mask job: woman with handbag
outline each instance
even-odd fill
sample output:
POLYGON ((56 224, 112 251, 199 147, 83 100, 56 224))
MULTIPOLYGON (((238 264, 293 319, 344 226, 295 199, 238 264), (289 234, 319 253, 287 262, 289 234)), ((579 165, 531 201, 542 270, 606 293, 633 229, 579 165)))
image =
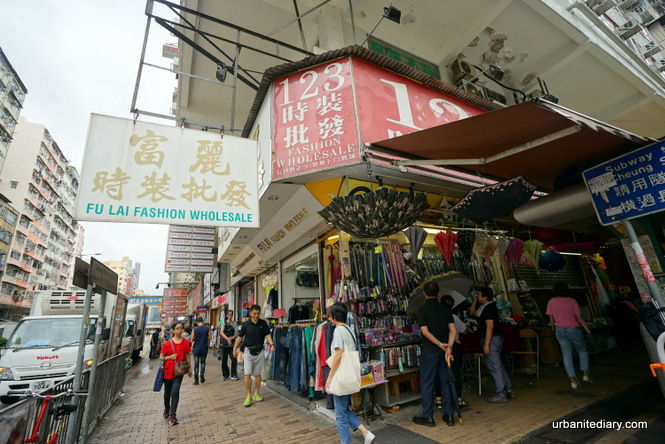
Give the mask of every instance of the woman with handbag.
MULTIPOLYGON (((337 385, 337 381, 333 381, 335 375, 340 369, 340 365, 342 364, 343 354, 357 351, 355 338, 346 324, 347 312, 347 306, 342 303, 335 303, 330 309, 330 316, 335 327, 331 347, 332 355, 328 362, 332 361, 330 365, 331 369, 328 377, 326 381, 325 390, 333 392, 334 398, 335 414, 339 437, 342 444, 348 444, 352 442, 350 429, 354 431, 358 430, 364 435, 364 444, 372 444, 375 440, 375 435, 364 427, 361 422, 353 412, 349 409, 351 394, 339 395, 335 394, 334 386, 337 385)), ((358 378, 360 377, 359 368, 358 370, 358 378)), ((358 359, 356 354, 353 358, 358 359)))
POLYGON ((169 418, 169 424, 174 425, 179 424, 176 415, 179 399, 179 393, 184 374, 188 374, 190 378, 193 376, 191 361, 191 346, 189 342, 181 336, 185 330, 182 322, 176 321, 173 325, 173 337, 164 343, 161 350, 160 359, 164 361, 164 408, 163 418, 169 418))

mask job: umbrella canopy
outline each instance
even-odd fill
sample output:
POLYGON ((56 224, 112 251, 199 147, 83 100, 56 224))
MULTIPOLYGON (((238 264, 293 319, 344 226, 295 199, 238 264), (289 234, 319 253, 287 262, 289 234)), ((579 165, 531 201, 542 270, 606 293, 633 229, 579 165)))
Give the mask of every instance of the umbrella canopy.
POLYGON ((400 192, 385 188, 381 188, 376 191, 362 194, 339 197, 335 197, 329 205, 317 213, 336 227, 356 237, 363 238, 374 238, 388 236, 402 230, 411 225, 429 208, 426 195, 422 193, 413 194, 400 192))
POLYGON ((450 272, 440 275, 434 276, 413 290, 410 297, 407 312, 408 315, 416 315, 418 311, 424 304, 426 299, 423 291, 424 285, 428 282, 434 282, 439 285, 440 295, 449 294, 455 299, 455 306, 467 299, 464 295, 467 295, 473 285, 473 281, 464 274, 457 272, 450 272))
POLYGON ((426 239, 427 234, 426 230, 419 226, 414 225, 404 230, 404 232, 411 246, 411 253, 413 254, 413 258, 417 259, 419 253, 426 239))
POLYGON ((493 218, 508 216, 513 210, 529 201, 537 186, 527 182, 521 175, 506 181, 474 189, 470 191, 457 203, 450 209, 460 216, 471 220, 477 223, 483 223, 493 218))
POLYGON ((564 268, 566 264, 565 258, 561 254, 557 252, 552 250, 548 250, 540 255, 539 262, 539 267, 548 271, 553 272, 558 271, 564 268))
POLYGON ((450 266, 451 261, 453 252, 457 241, 458 235, 450 231, 441 231, 436 235, 434 239, 437 246, 444 258, 446 265, 450 266))

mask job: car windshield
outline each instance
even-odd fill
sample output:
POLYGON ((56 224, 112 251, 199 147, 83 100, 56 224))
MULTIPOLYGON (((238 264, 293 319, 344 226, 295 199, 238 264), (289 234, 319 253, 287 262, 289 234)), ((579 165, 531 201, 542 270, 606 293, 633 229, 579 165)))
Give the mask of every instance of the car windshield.
MULTIPOLYGON (((64 346, 78 343, 81 330, 81 318, 47 318, 45 319, 25 319, 20 322, 11 336, 8 341, 6 347, 12 349, 43 348, 64 346)), ((86 342, 91 342, 94 338, 96 319, 90 318, 86 338, 86 342)))

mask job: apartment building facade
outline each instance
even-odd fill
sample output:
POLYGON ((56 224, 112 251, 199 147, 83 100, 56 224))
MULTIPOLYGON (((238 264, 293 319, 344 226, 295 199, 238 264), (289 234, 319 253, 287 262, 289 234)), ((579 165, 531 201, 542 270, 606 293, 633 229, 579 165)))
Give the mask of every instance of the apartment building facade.
POLYGON ((130 258, 125 256, 120 261, 102 261, 102 263, 108 267, 118 275, 118 291, 127 295, 132 295, 136 293, 139 284, 140 266, 138 262, 134 263, 130 258))
POLYGON ((2 277, 0 292, 4 297, 10 296, 29 308, 33 291, 48 289, 67 289, 78 236, 82 229, 73 218, 73 206, 78 188, 79 174, 70 164, 44 125, 31 123, 21 116, 15 131, 11 149, 8 153, 0 182, 0 192, 13 202, 19 212, 15 234, 10 246, 5 273, 2 277))
POLYGON ((12 139, 15 128, 18 122, 19 116, 27 91, 25 86, 0 47, 0 172, 2 170, 9 146, 12 139))

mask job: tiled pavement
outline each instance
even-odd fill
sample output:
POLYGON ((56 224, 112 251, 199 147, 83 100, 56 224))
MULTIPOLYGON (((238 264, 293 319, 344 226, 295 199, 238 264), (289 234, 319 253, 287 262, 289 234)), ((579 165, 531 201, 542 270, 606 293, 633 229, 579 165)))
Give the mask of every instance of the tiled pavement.
MULTIPOLYGON (((211 352, 207 358, 206 383, 193 387, 191 378, 184 378, 178 416, 180 423, 170 427, 161 416, 163 406, 162 393, 154 393, 151 389, 158 361, 145 358, 129 372, 123 395, 101 421, 89 443, 183 443, 187 442, 218 443, 339 443, 334 422, 324 414, 305 408, 265 387, 260 390, 265 401, 243 408, 244 392, 243 380, 221 382, 220 363, 211 352)), ((486 378, 483 385, 483 396, 478 396, 476 389, 465 387, 463 395, 471 407, 462 412, 463 424, 448 428, 437 413, 435 417, 436 427, 432 428, 414 425, 410 418, 420 413, 419 402, 402 405, 398 414, 383 413, 384 420, 373 421, 369 428, 377 433, 377 444, 388 443, 450 442, 461 443, 512 443, 543 427, 551 427, 552 422, 651 378, 645 351, 627 352, 617 351, 603 354, 598 368, 592 367, 596 383, 584 385, 576 391, 570 390, 563 368, 548 369, 538 381, 532 375, 517 375, 512 380, 518 398, 506 404, 490 404, 484 399, 491 394, 486 378)), ((619 443, 639 436, 638 430, 618 433, 609 432, 594 442, 605 444, 619 443)), ((636 412, 636 418, 655 422, 663 413, 636 412)), ((360 443, 360 433, 355 433, 355 438, 360 443)))

